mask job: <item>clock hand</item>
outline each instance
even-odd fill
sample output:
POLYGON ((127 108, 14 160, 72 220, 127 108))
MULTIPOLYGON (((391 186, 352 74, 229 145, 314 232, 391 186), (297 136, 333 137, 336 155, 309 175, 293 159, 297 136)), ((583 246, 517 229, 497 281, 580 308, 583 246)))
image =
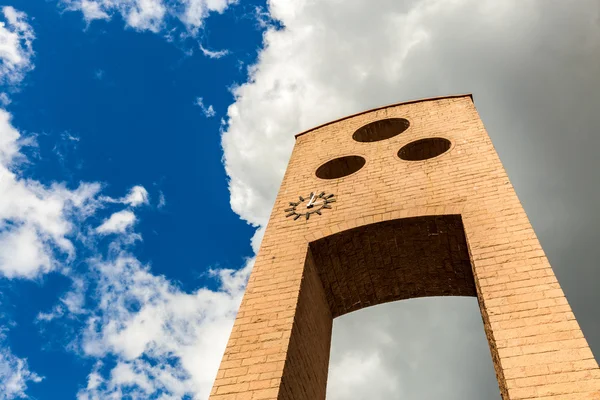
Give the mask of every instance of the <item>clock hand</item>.
POLYGON ((311 193, 311 198, 308 204, 307 203, 307 208, 311 208, 313 207, 313 203, 315 199, 315 194, 313 193, 315 192, 311 193))

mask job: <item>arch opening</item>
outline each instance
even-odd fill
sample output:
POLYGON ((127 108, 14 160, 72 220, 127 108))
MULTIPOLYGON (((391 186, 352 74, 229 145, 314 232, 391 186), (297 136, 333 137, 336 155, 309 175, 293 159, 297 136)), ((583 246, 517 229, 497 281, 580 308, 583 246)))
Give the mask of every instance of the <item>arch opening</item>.
MULTIPOLYGON (((326 399, 333 322, 335 318, 369 307, 406 299, 447 296, 477 297, 477 290, 461 215, 437 215, 400 219, 369 224, 330 235, 309 243, 281 384, 281 400, 310 399, 326 399)), ((500 365, 495 341, 491 335, 491 328, 486 311, 480 308, 484 329, 501 395, 505 394, 506 382, 500 365)))
POLYGON ((312 242, 309 247, 317 271, 321 280, 327 301, 333 318, 369 306, 404 299, 431 296, 477 296, 461 215, 442 215, 410 218, 381 222, 344 231, 312 242))
POLYGON ((470 297, 425 297, 385 303, 359 310, 337 318, 333 322, 330 356, 325 400, 443 399, 448 400, 501 400, 500 393, 477 300, 470 297))

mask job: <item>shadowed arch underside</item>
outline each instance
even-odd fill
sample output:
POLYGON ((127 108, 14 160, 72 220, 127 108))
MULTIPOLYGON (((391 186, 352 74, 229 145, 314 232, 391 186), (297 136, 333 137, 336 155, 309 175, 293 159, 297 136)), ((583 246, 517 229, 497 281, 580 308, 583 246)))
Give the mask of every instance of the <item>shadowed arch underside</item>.
POLYGON ((398 300, 430 296, 477 296, 463 225, 459 215, 442 215, 410 218, 381 222, 351 229, 312 242, 309 247, 324 290, 331 313, 334 318, 365 307, 398 300))

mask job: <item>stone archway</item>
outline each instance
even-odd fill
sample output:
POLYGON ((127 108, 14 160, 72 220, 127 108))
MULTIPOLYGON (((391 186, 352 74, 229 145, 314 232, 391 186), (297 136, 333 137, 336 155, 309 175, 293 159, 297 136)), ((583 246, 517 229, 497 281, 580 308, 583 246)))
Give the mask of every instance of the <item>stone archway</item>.
MULTIPOLYGON (((398 219, 365 225, 324 237, 310 243, 293 326, 281 383, 280 399, 325 399, 332 322, 333 318, 367 307, 404 299, 431 296, 478 296, 464 229, 460 215, 437 215, 398 219)), ((493 360, 497 361, 496 348, 491 335, 487 335, 493 360)), ((506 386, 500 369, 496 367, 501 392, 506 386)), ((488 327, 487 316, 483 311, 484 327, 488 327)))

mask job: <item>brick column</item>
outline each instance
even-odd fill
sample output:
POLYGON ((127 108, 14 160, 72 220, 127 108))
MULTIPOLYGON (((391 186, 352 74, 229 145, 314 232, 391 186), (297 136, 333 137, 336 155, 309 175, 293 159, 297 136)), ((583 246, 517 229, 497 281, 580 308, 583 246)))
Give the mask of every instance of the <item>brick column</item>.
POLYGON ((563 400, 600 400, 600 370, 531 226, 516 197, 513 202, 503 202, 501 213, 480 212, 464 220, 465 227, 474 266, 474 272, 482 316, 503 398, 513 400, 526 399, 563 400))
POLYGON ((211 400, 324 400, 333 317, 368 306, 411 297, 447 295, 477 295, 503 400, 600 400, 600 371, 480 119, 470 96, 464 95, 409 102, 383 107, 334 121, 298 135, 266 232, 211 394, 211 400), (290 203, 314 191, 335 194, 336 202, 309 218, 289 218, 290 203), (353 171, 335 176, 316 176, 322 166, 328 174, 344 168, 353 171), (451 229, 459 215, 463 225, 460 236, 451 229), (408 226, 418 220, 426 224, 413 229, 408 226), (436 229, 435 220, 447 221, 436 229), (404 218, 416 218, 406 226, 404 218))
POLYGON ((271 250, 267 240, 257 260, 236 319, 227 347, 210 396, 210 400, 277 399, 325 399, 331 337, 332 319, 314 263, 306 245, 302 250, 295 246, 280 244, 271 250))

